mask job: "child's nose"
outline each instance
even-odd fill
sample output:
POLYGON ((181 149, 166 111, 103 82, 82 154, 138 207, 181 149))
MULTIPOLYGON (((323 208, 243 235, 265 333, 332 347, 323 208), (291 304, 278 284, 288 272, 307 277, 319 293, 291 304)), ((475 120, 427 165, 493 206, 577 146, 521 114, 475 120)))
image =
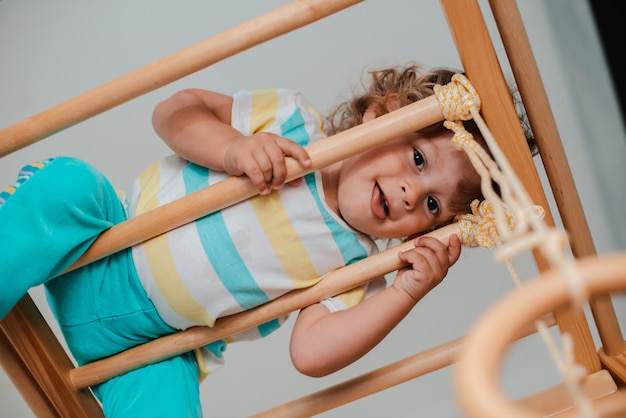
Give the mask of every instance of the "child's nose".
POLYGON ((411 210, 415 208, 417 200, 417 196, 418 194, 415 187, 411 187, 410 185, 402 185, 403 203, 405 210, 411 210))

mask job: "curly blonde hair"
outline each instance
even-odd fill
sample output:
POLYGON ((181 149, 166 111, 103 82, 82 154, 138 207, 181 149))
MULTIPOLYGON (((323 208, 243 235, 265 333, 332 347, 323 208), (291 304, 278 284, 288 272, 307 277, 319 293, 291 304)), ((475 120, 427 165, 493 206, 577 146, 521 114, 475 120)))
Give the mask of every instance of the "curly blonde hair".
MULTIPOLYGON (((443 67, 427 70, 417 65, 411 65, 404 67, 395 67, 367 72, 370 76, 368 82, 362 82, 363 93, 355 95, 352 99, 344 102, 335 107, 327 116, 325 122, 326 132, 330 135, 349 129, 362 123, 365 112, 370 108, 374 110, 377 115, 382 115, 435 94, 433 89, 437 85, 445 85, 451 82, 453 76, 461 71, 443 67)), ((454 214, 463 214, 470 212, 470 203, 476 199, 483 200, 480 184, 470 181, 469 177, 464 179, 458 184, 449 208, 454 214)), ((527 123, 519 98, 515 96, 515 90, 511 87, 511 94, 514 99, 532 156, 537 153, 535 142, 527 123)), ((451 132, 443 126, 443 122, 439 122, 418 131, 424 136, 432 138, 451 132)), ((489 152, 488 148, 479 130, 474 121, 470 120, 464 122, 465 129, 471 133, 479 144, 489 152)))
POLYGON ((331 135, 361 124, 366 110, 371 107, 380 115, 391 112, 388 106, 391 98, 393 98, 393 107, 400 107, 410 104, 434 94, 434 86, 438 84, 443 85, 449 83, 455 72, 442 69, 423 72, 422 68, 416 65, 405 67, 396 67, 387 69, 371 71, 367 74, 371 76, 368 83, 362 83, 364 93, 338 105, 328 116, 326 121, 328 133, 331 135))

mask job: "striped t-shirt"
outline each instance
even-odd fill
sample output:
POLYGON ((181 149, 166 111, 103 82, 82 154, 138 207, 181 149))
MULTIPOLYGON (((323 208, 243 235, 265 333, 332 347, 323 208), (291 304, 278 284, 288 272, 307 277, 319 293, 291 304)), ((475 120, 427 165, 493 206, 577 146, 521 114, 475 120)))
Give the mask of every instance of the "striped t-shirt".
MULTIPOLYGON (((316 283, 326 273, 364 258, 376 252, 377 248, 371 238, 351 228, 326 206, 320 173, 310 173, 299 187, 287 186, 266 196, 257 196, 214 213, 136 246, 132 250, 138 275, 147 293, 165 322, 177 329, 184 329, 194 325, 213 325, 217 318, 253 308, 294 289, 308 287, 316 283)), ((240 91, 233 98, 232 125, 246 136, 259 131, 268 131, 291 139, 303 146, 324 138, 320 116, 298 92, 279 89, 240 91)), ((228 174, 207 169, 172 155, 148 168, 135 182, 135 190, 130 202, 131 213, 135 216, 225 179, 228 174)), ((361 288, 323 302, 332 310, 344 309, 357 303, 366 297, 367 288, 361 288)), ((248 331, 237 340, 263 337, 280 326, 283 318, 248 331)), ((370 283, 370 291, 385 285, 379 280, 376 286, 370 283)))

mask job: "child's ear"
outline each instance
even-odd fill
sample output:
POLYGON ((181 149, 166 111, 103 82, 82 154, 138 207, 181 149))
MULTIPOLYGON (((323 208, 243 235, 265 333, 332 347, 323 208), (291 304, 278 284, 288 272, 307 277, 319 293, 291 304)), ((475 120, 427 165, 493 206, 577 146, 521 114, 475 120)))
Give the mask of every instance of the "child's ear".
POLYGON ((396 93, 390 93, 386 95, 384 99, 385 105, 388 111, 391 112, 398 109, 402 107, 400 99, 400 94, 396 93))
POLYGON ((364 113, 362 119, 363 123, 370 121, 380 116, 385 113, 391 112, 400 108, 401 106, 400 99, 400 95, 397 93, 390 93, 381 98, 383 99, 376 104, 373 104, 368 107, 364 113))
POLYGON ((366 110, 363 115, 362 120, 363 123, 373 120, 377 117, 380 116, 375 106, 371 105, 366 109, 366 110))

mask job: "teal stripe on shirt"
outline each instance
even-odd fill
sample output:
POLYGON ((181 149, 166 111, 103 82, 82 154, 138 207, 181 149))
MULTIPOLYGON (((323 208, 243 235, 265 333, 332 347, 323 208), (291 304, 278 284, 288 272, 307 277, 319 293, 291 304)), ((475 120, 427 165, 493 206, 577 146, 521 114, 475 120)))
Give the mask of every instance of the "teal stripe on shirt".
MULTIPOLYGON (((270 300, 265 292, 259 287, 242 260, 227 230, 222 214, 218 211, 196 221, 196 227, 205 252, 211 264, 225 287, 241 307, 245 310, 252 308, 270 300), (246 292, 239 292, 243 287, 246 292), (215 245, 216 241, 220 245, 215 245)), ((183 177, 187 194, 191 193, 208 186, 209 169, 190 163, 183 170, 183 177)))
MULTIPOLYGON (((368 253, 354 234, 345 233, 345 229, 335 221, 333 217, 327 211, 320 198, 315 182, 314 174, 309 174, 305 176, 305 181, 310 190, 316 202, 319 211, 322 215, 324 220, 332 235, 334 240, 341 251, 344 263, 348 264, 361 259, 367 257, 368 253)), ((304 120, 299 109, 294 112, 290 118, 281 125, 281 135, 285 137, 289 138, 303 146, 309 145, 310 137, 304 124, 304 120)))
POLYGON ((297 109, 287 120, 280 125, 281 133, 282 137, 288 138, 295 142, 304 147, 308 145, 310 141, 310 137, 305 127, 305 122, 299 109, 297 109))
POLYGON ((333 238, 341 252, 344 262, 347 265, 359 260, 367 257, 368 254, 366 250, 358 239, 355 233, 347 233, 344 227, 337 223, 333 217, 326 209, 318 192, 314 174, 312 173, 305 176, 305 183, 310 189, 319 210, 333 238))

